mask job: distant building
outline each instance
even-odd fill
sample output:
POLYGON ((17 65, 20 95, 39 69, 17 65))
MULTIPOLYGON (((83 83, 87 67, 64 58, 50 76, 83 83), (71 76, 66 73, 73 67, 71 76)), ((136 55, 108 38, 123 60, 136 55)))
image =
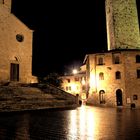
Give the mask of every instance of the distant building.
POLYGON ((33 82, 37 79, 36 78, 32 76, 32 49, 33 31, 31 30, 14 15, 11 12, 11 8, 12 0, 0 0, 0 81, 16 81, 28 83, 33 82))
POLYGON ((87 93, 87 103, 89 104, 106 106, 117 107, 115 106, 131 107, 135 107, 140 108, 140 40, 139 25, 138 20, 136 0, 106 0, 106 19, 107 31, 108 47, 108 51, 102 53, 88 54, 85 56, 84 63, 86 65, 87 89, 89 89, 87 93))
POLYGON ((67 92, 68 92, 76 96, 78 94, 80 98, 85 99, 86 99, 86 76, 85 65, 83 66, 81 66, 80 71, 78 71, 75 73, 73 73, 66 75, 60 77, 62 81, 62 89, 67 92))

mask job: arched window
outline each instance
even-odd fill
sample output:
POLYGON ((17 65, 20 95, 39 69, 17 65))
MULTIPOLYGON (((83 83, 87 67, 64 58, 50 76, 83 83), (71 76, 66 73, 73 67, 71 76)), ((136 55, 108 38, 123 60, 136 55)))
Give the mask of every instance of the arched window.
POLYGON ((136 55, 136 63, 140 63, 140 55, 136 55))
POLYGON ((133 100, 138 100, 138 96, 137 95, 133 95, 133 100))
POLYGON ((99 80, 104 80, 104 74, 105 73, 101 72, 99 74, 99 80))
POLYGON ((116 79, 121 79, 121 74, 118 70, 115 74, 116 79))
POLYGON ((104 90, 100 90, 99 93, 99 98, 100 104, 105 104, 105 91, 104 90))

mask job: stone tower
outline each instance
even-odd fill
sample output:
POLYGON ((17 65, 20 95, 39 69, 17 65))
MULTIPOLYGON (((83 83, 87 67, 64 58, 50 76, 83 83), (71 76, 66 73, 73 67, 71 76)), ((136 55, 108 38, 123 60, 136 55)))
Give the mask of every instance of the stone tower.
POLYGON ((136 0, 106 0, 106 18, 107 32, 108 46, 108 50, 121 49, 140 49, 140 39, 139 26, 137 9, 136 0))
POLYGON ((0 4, 2 4, 7 7, 7 10, 8 8, 11 13, 11 10, 12 0, 0 0, 0 4))

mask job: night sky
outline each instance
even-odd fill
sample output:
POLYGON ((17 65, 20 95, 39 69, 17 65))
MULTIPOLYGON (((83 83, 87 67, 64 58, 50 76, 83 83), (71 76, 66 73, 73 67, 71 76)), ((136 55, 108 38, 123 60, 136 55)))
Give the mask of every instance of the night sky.
POLYGON ((61 74, 66 73, 73 68, 82 65, 84 58, 86 54, 91 53, 100 52, 106 50, 107 42, 106 36, 105 13, 105 8, 103 0, 96 0, 90 2, 86 1, 57 1, 47 2, 47 0, 13 0, 12 11, 20 20, 26 24, 29 28, 34 30, 33 39, 33 74, 39 76, 45 76, 51 72, 56 72, 61 74))

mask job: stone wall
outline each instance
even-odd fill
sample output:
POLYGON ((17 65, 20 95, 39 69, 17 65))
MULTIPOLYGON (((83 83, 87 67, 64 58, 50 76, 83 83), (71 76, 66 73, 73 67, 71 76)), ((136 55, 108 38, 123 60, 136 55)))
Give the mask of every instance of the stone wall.
POLYGON ((9 81, 10 79, 10 63, 19 64, 19 81, 24 82, 29 82, 31 81, 32 71, 32 37, 33 31, 31 30, 20 21, 14 15, 10 13, 6 6, 5 6, 2 4, 0 4, 0 51, 0 80, 5 80, 9 81))
POLYGON ((108 46, 108 50, 112 50, 113 49, 118 48, 127 49, 125 48, 132 49, 140 49, 140 40, 139 29, 139 25, 137 11, 136 0, 106 0, 106 14, 107 28, 108 46))
POLYGON ((91 80, 89 94, 88 102, 92 103, 93 104, 100 105, 99 93, 101 90, 105 91, 104 97, 105 99, 105 104, 103 105, 110 106, 117 106, 117 101, 116 92, 118 89, 122 91, 122 105, 125 107, 130 107, 130 103, 135 103, 137 107, 140 107, 140 98, 139 100, 140 95, 139 90, 140 92, 140 80, 137 76, 137 71, 140 67, 140 63, 136 63, 136 55, 140 55, 140 51, 136 50, 135 51, 129 50, 124 51, 120 50, 112 51, 106 53, 94 54, 89 55, 90 69, 90 75, 89 79, 91 80), (114 64, 113 61, 114 55, 115 55, 119 56, 120 60, 120 64, 114 64), (103 57, 103 65, 99 65, 97 61, 99 57, 103 57), (115 74, 118 70, 121 74, 121 78, 120 79, 116 79, 115 74), (100 72, 104 73, 104 80, 99 80, 99 73, 102 73, 100 72), (137 100, 133 100, 133 95, 137 95, 138 99, 137 100), (130 102, 126 102, 129 100, 130 98, 130 102))

